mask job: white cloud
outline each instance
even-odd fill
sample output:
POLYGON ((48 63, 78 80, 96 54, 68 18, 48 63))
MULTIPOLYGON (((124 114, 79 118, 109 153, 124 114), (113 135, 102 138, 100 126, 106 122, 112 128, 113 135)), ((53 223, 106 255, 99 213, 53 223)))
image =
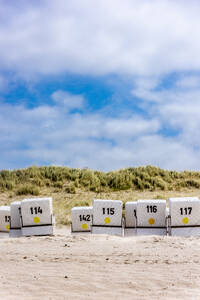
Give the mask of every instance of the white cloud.
POLYGON ((94 75, 115 73, 119 74, 150 75, 157 75, 169 72, 184 70, 198 70, 200 66, 200 44, 198 40, 200 25, 199 17, 200 7, 199 1, 193 0, 189 1, 125 0, 95 0, 79 0, 73 1, 57 0, 31 2, 19 1, 19 6, 9 2, 0 1, 0 53, 1 69, 15 71, 25 78, 34 74, 58 74, 62 72, 73 72, 94 75))
POLYGON ((138 137, 140 134, 143 135, 146 133, 152 133, 156 132, 160 129, 160 125, 158 121, 156 119, 152 120, 146 120, 143 118, 136 115, 136 116, 133 117, 128 119, 108 119, 102 127, 103 127, 104 131, 104 136, 113 139, 113 138, 117 140, 122 139, 138 137))
POLYGON ((62 106, 66 109, 68 110, 72 110, 78 108, 76 109, 80 109, 82 108, 84 103, 84 99, 83 96, 79 95, 73 95, 68 93, 68 92, 60 90, 58 90, 52 94, 52 98, 55 102, 57 105, 61 105, 62 106))
POLYGON ((183 75, 178 81, 177 79, 176 85, 178 88, 185 89, 199 89, 200 85, 200 76, 194 75, 189 76, 189 77, 185 75, 183 75))
POLYGON ((159 84, 160 79, 159 79, 155 77, 137 77, 134 82, 134 89, 132 90, 132 94, 137 97, 143 99, 147 101, 154 102, 160 102, 163 97, 163 94, 161 98, 161 94, 165 93, 166 92, 155 92, 155 89, 159 84))
POLYGON ((188 160, 182 162, 184 166, 186 163, 192 167, 190 168, 199 168, 200 166, 195 157, 199 157, 200 147, 199 133, 200 129, 200 121, 199 117, 200 111, 200 93, 199 76, 195 75, 184 75, 180 74, 174 81, 174 84, 172 84, 166 88, 164 82, 162 87, 159 88, 161 83, 158 82, 157 86, 144 86, 138 89, 139 85, 136 80, 135 88, 132 92, 133 94, 140 98, 139 106, 140 105, 145 108, 152 117, 156 115, 162 129, 166 129, 168 136, 172 136, 172 140, 176 141, 183 149, 190 149, 191 155, 188 155, 188 160), (175 131, 175 136, 173 137, 175 131))

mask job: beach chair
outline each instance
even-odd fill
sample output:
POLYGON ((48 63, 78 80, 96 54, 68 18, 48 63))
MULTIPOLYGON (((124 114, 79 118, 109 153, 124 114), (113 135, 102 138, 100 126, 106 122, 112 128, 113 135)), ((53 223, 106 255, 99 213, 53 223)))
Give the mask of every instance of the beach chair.
POLYGON ((138 200, 137 205, 137 235, 166 235, 167 233, 167 225, 166 204, 166 200, 138 200))
POLYGON ((177 198, 169 198, 169 234, 172 236, 200 236, 200 202, 198 198, 199 197, 181 197, 177 198))
POLYGON ((71 209, 71 221, 72 219, 71 226, 71 232, 72 234, 83 233, 91 233, 92 219, 93 207, 75 207, 71 209))
POLYGON ((9 232, 10 224, 10 206, 0 206, 0 232, 9 232))
POLYGON ((92 233, 95 234, 103 234, 116 235, 123 236, 122 212, 122 201, 116 200, 108 200, 94 199, 93 204, 93 214, 92 229, 92 233))
POLYGON ((33 198, 31 199, 25 199, 21 201, 21 218, 22 236, 43 235, 53 235, 54 229, 54 221, 52 205, 52 198, 33 198))

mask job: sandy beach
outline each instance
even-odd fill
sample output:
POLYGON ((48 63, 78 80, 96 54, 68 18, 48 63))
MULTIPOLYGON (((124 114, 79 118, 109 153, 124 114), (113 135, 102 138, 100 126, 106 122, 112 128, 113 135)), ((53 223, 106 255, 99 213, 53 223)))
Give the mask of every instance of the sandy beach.
POLYGON ((124 238, 109 236, 85 235, 71 236, 68 228, 57 229, 55 237, 35 237, 12 239, 4 236, 0 241, 1 254, 0 261, 0 299, 107 299, 200 299, 200 238, 148 237, 142 237, 124 238))

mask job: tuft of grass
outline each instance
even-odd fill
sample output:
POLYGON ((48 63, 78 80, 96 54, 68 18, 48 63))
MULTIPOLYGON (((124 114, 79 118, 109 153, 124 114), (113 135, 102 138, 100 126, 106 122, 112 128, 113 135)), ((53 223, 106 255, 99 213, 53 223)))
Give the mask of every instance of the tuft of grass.
POLYGON ((24 186, 20 186, 16 191, 16 195, 20 196, 21 195, 31 195, 38 196, 40 193, 40 191, 38 187, 37 186, 27 185, 22 185, 24 186))
POLYGON ((68 185, 65 187, 65 192, 71 194, 76 194, 76 191, 75 184, 72 183, 68 185))

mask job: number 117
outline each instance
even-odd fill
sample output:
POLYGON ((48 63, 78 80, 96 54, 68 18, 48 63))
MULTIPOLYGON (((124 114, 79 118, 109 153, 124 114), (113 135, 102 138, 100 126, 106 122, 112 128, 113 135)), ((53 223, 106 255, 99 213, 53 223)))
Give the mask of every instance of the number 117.
POLYGON ((192 207, 187 207, 183 208, 180 208, 181 215, 190 215, 192 211, 192 207))

